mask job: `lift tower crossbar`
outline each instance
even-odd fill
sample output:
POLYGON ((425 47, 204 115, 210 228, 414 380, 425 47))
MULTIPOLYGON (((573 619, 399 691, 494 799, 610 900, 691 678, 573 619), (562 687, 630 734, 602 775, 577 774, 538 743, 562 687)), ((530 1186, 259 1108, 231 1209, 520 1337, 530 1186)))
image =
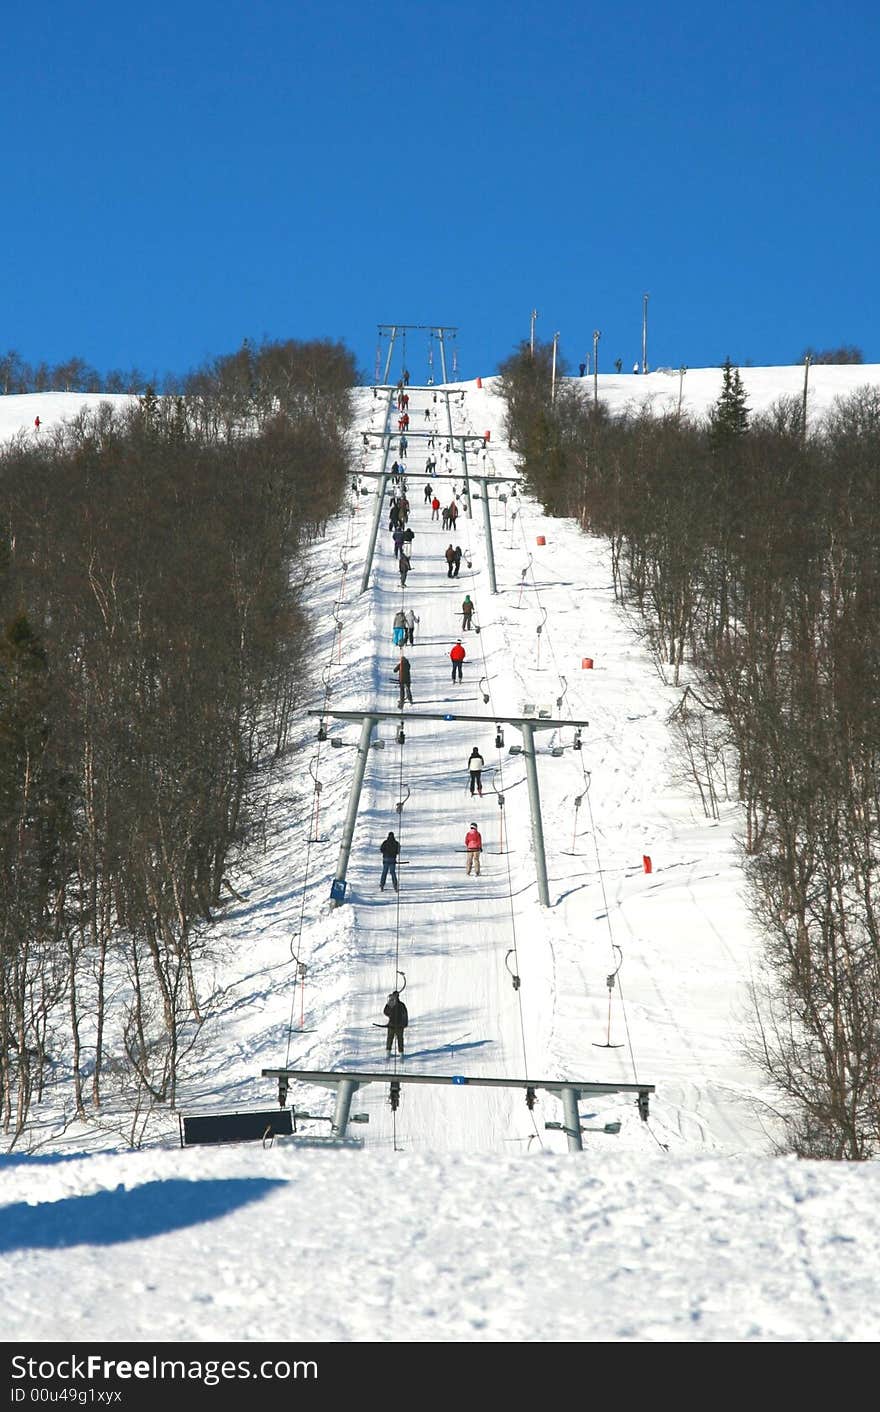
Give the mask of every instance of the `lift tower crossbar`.
MULTIPOLYGON (((521 1089, 533 1095, 539 1091, 549 1092, 561 1098, 565 1120, 561 1126, 566 1134, 569 1151, 582 1151, 581 1126, 577 1103, 582 1097, 618 1094, 637 1094, 640 1116, 646 1121, 649 1113, 649 1095, 655 1092, 654 1084, 634 1083, 610 1083, 560 1079, 538 1080, 459 1075, 427 1075, 408 1072, 391 1076, 396 1084, 435 1085, 521 1089)), ((262 1069, 262 1077, 278 1079, 280 1093, 286 1094, 290 1081, 309 1083, 336 1091, 336 1108, 331 1129, 331 1137, 339 1141, 345 1139, 352 1098, 359 1088, 374 1083, 389 1083, 388 1071, 349 1070, 343 1071, 315 1071, 284 1068, 262 1069)))
MULTIPOLYGON (((550 901, 534 738, 535 731, 588 727, 589 722, 582 720, 563 720, 540 716, 530 717, 502 714, 489 716, 452 713, 438 713, 407 711, 405 719, 485 724, 508 724, 519 730, 523 737, 522 753, 525 762, 535 859, 538 895, 541 906, 550 907, 550 901)), ((403 713, 378 710, 369 711, 325 710, 312 709, 309 715, 361 722, 361 733, 357 751, 357 758, 344 825, 336 874, 331 891, 331 906, 335 906, 344 897, 347 872, 371 735, 374 725, 385 719, 403 720, 403 713)))
POLYGON ((440 349, 443 383, 447 383, 445 355, 445 336, 449 335, 455 337, 458 331, 457 327, 451 326, 400 324, 378 324, 379 338, 384 332, 390 335, 389 347, 382 381, 387 384, 394 344, 398 333, 403 333, 405 342, 405 333, 411 331, 426 331, 438 339, 440 349))
MULTIPOLYGON (((465 472, 465 481, 477 481, 482 487, 482 508, 490 591, 494 596, 498 592, 488 493, 487 488, 492 482, 520 484, 519 476, 485 475, 465 472)), ((359 476, 377 479, 381 483, 377 488, 377 504, 374 508, 374 518, 361 583, 361 594, 368 589, 373 557, 388 477, 388 472, 384 469, 380 472, 360 471, 359 476)), ((425 477, 430 478, 426 472, 413 472, 406 470, 406 478, 425 477)), ((484 445, 483 438, 469 435, 459 440, 475 440, 484 445)), ((467 493, 468 514, 471 514, 471 494, 467 493)), ((386 444, 384 461, 387 465, 389 449, 386 444)), ((377 433, 367 433, 374 436, 385 435, 377 433)))

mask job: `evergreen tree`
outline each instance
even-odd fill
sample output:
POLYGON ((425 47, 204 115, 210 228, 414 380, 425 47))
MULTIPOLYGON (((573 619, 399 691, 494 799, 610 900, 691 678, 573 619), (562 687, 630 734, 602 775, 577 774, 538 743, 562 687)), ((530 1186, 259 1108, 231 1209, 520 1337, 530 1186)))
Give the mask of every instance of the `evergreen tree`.
POLYGON ((738 368, 733 367, 728 356, 723 366, 723 380, 722 389, 717 402, 709 415, 709 439, 712 450, 716 452, 730 447, 748 431, 749 417, 746 395, 738 368))

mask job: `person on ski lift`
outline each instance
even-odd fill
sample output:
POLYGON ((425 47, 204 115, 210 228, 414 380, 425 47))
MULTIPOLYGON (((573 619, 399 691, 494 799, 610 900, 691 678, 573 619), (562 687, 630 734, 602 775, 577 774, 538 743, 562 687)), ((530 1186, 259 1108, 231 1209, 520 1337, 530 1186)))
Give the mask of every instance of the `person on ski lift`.
POLYGON ((478 747, 474 746, 468 762, 470 795, 473 797, 476 789, 478 796, 482 797, 481 773, 484 766, 484 760, 479 751, 478 747))
POLYGON ((463 680, 462 673, 462 665, 466 655, 465 649, 459 639, 452 648, 449 655, 452 663, 452 682, 458 681, 460 684, 463 680))
POLYGON ((397 859, 399 855, 400 847, 392 830, 379 848, 383 859, 383 866, 380 884, 380 891, 384 890, 387 878, 390 874, 393 890, 398 891, 398 884, 396 870, 397 859))
POLYGON ((398 1052, 402 1058, 404 1054, 404 1031, 408 1024, 408 1009, 401 999, 398 991, 394 990, 390 994, 383 1011, 388 1020, 386 1043, 386 1055, 390 1057, 395 1039, 398 1052))
POLYGON ((399 686, 399 693, 398 708, 403 708, 405 696, 409 704, 413 704, 413 700, 411 688, 411 666, 408 658, 402 655, 392 671, 398 676, 399 686))
POLYGON ((482 846, 482 839, 476 822, 472 821, 465 839, 465 847, 467 851, 466 874, 470 876, 472 868, 476 875, 480 876, 480 862, 482 846))

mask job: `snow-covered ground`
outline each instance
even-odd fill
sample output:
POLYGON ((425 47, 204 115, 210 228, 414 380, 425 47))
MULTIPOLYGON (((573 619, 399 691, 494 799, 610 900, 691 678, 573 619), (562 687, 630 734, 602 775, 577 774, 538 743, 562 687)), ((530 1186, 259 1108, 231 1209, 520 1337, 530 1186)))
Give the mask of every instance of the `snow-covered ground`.
MULTIPOLYGON (((215 1013, 182 1080, 183 1112, 275 1107, 278 1088, 261 1071, 278 1067, 533 1079, 539 1086, 533 1110, 520 1089, 405 1084, 395 1112, 385 1082, 356 1090, 358 1150, 299 1145, 328 1135, 327 1121, 303 1121, 297 1138, 261 1144, 180 1149, 177 1115, 156 1115, 144 1151, 127 1151, 124 1112, 83 1129, 46 1110, 31 1150, 0 1157, 0 1323, 6 1341, 277 1341, 279 1306, 291 1338, 334 1342, 871 1341, 878 1337, 878 1170, 774 1157, 773 1098, 745 1057, 749 983, 761 949, 744 904, 734 800, 712 821, 680 774, 666 717, 682 693, 662 682, 635 629, 613 601, 606 545, 543 513, 501 477, 515 475, 493 378, 449 388, 453 431, 491 437, 468 456, 470 472, 499 478, 489 491, 498 594, 490 592, 481 498, 449 534, 433 521, 423 498, 424 433, 435 431, 439 499, 464 503, 461 458, 446 449, 446 390, 411 387, 408 471, 414 565, 402 594, 384 511, 372 575, 361 593, 375 482, 367 478, 311 555, 310 602, 316 625, 313 685, 296 726, 305 748, 278 778, 266 846, 216 930, 215 1013), (509 723, 496 750, 496 722, 531 709, 585 724, 577 751, 573 725, 535 735, 551 907, 540 906, 520 734, 509 723), (392 711, 369 754, 343 906, 328 909, 360 727, 332 711, 392 711), (646 1123, 628 1092, 580 1100, 584 1153, 568 1152, 559 1100, 539 1083, 557 1080, 655 1086, 646 1123), (398 744, 391 617, 402 602, 418 614, 404 744, 398 744), (387 1062, 378 1025, 389 989, 405 980, 411 1020, 406 1061, 387 1062), (402 840, 401 892, 379 894, 379 844, 391 828, 402 840), (464 834, 475 819, 485 837, 481 877, 465 875, 464 834), (487 760, 482 800, 468 795, 466 761, 475 743, 487 760), (452 684, 448 651, 459 636, 467 649, 462 686, 452 684), (450 540, 463 548, 461 575, 450 582, 442 552, 450 540), (460 603, 471 594, 480 632, 461 630, 460 603), (420 711, 482 720, 418 720, 420 711), (330 739, 315 738, 321 708, 330 739)), ((720 369, 598 377, 611 408, 645 397, 703 415, 719 396, 720 369)), ((0 399, 0 437, 41 434, 92 398, 49 396, 0 399)), ((880 366, 810 369, 810 415, 864 384, 880 385, 880 366)), ((742 369, 752 410, 803 392, 803 368, 742 369)), ((357 391, 357 435, 382 432, 388 398, 357 391)), ((334 1097, 326 1088, 292 1083, 295 1106, 330 1117, 334 1097)), ((361 469, 381 469, 376 436, 361 469)))

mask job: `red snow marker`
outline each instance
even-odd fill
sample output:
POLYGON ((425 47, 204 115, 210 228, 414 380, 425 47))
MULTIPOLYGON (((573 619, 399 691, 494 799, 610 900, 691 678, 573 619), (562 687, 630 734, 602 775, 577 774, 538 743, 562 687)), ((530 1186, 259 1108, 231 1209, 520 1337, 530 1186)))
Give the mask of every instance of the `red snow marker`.
POLYGON ((476 377, 476 385, 477 389, 482 389, 482 382, 481 377, 476 377))
POLYGON ((546 539, 544 535, 540 535, 536 537, 536 542, 538 546, 542 546, 546 545, 546 539))
POLYGON ((645 873, 648 874, 652 873, 652 862, 651 857, 647 855, 643 855, 643 868, 645 873))
POLYGON ((584 657, 582 660, 582 669, 593 669, 593 659, 590 657, 584 657))

